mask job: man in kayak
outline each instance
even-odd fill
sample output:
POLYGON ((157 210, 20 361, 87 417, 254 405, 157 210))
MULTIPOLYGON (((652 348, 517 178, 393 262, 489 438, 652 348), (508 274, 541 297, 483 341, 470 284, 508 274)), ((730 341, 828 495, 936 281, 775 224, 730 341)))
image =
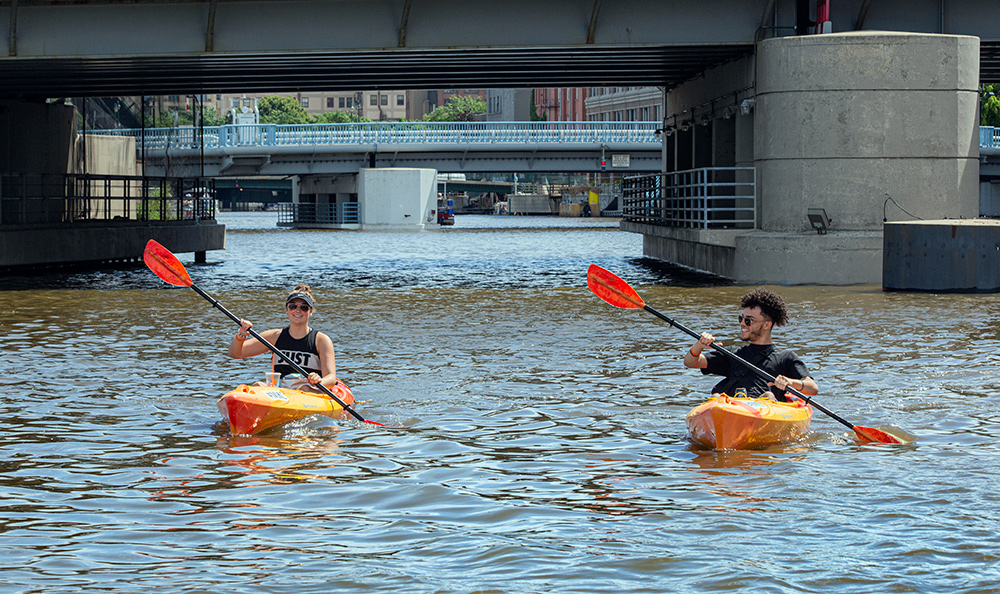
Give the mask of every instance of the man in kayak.
POLYGON ((684 365, 690 368, 701 369, 702 373, 725 376, 712 390, 714 396, 723 393, 733 397, 741 388, 750 397, 770 397, 780 401, 786 401, 785 388, 790 387, 808 396, 818 394, 818 386, 810 376, 806 367, 792 350, 778 350, 773 344, 771 335, 772 327, 785 324, 788 319, 785 303, 778 294, 763 288, 757 288, 741 297, 743 312, 739 316, 741 339, 750 343, 734 351, 737 356, 776 377, 773 384, 768 383, 746 366, 710 348, 716 340, 710 333, 703 333, 684 356, 684 365))
MULTIPOLYGON (((292 385, 295 389, 320 392, 315 386, 320 383, 330 388, 337 383, 333 342, 327 335, 309 327, 308 321, 314 309, 315 300, 308 285, 298 284, 286 298, 286 311, 290 324, 283 329, 272 329, 259 333, 262 337, 308 372, 308 376, 292 385)), ((268 352, 268 348, 247 333, 253 325, 249 320, 241 320, 241 327, 232 340, 227 354, 231 357, 241 359, 268 352)), ((274 361, 273 370, 283 377, 296 373, 295 369, 279 359, 274 361)))

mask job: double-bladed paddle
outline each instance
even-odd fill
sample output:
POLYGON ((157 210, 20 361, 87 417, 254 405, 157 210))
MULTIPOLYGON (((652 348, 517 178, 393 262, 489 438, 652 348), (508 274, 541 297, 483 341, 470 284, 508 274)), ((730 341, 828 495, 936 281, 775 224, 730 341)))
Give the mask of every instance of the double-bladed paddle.
MULTIPOLYGON (((229 311, 217 301, 194 284, 183 265, 170 251, 154 240, 149 240, 144 251, 143 259, 147 266, 162 280, 172 285, 191 288, 240 326, 241 320, 229 311)), ((308 376, 308 372, 266 340, 258 333, 251 328, 249 333, 296 371, 304 376, 308 376)), ((341 400, 329 389, 321 383, 315 385, 359 421, 381 426, 386 425, 373 421, 367 420, 341 400)))
MULTIPOLYGON (((592 292, 606 302, 616 307, 627 309, 644 309, 667 323, 697 339, 701 336, 665 315, 646 305, 634 289, 618 276, 599 266, 593 264, 589 266, 587 278, 588 286, 592 292)), ((855 425, 815 402, 808 396, 789 386, 785 388, 806 402, 854 431, 861 440, 893 444, 903 443, 900 439, 882 430, 855 425)), ((768 382, 773 382, 775 377, 728 350, 718 343, 713 343, 711 347, 722 354, 743 365, 768 382)))

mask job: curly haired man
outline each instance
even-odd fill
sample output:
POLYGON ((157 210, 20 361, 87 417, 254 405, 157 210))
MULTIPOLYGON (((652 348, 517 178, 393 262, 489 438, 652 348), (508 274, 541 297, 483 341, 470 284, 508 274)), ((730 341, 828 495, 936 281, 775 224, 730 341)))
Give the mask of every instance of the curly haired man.
POLYGON ((776 377, 771 385, 744 365, 709 348, 716 340, 710 333, 703 333, 684 356, 685 367, 700 369, 703 374, 725 376, 712 390, 713 394, 726 394, 733 397, 741 390, 751 397, 771 397, 786 402, 785 389, 790 387, 808 396, 816 395, 819 389, 804 364, 792 350, 778 350, 773 344, 771 334, 773 327, 782 325, 789 320, 784 300, 774 292, 763 288, 757 288, 743 296, 740 303, 743 311, 738 317, 740 325, 740 338, 750 343, 733 351, 738 356, 776 377))

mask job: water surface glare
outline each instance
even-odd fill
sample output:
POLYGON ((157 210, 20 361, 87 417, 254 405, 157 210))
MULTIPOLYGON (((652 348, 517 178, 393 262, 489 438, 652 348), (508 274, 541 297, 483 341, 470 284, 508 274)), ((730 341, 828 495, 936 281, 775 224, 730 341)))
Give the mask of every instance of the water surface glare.
POLYGON ((715 383, 680 364, 691 338, 642 311, 613 309, 586 290, 586 266, 596 262, 630 281, 647 303, 689 327, 729 341, 736 336, 737 300, 748 289, 643 260, 640 236, 618 231, 615 223, 577 219, 458 216, 454 227, 424 234, 277 230, 274 213, 226 213, 227 247, 196 266, 191 254, 178 254, 198 286, 261 329, 284 324, 283 296, 298 280, 312 284, 320 303, 313 324, 334 337, 339 374, 361 402, 360 414, 395 428, 346 421, 310 420, 256 437, 231 437, 219 431, 215 399, 237 384, 264 377, 267 358, 235 361, 224 356, 235 325, 192 290, 167 286, 146 269, 0 278, 1 393, 0 472, 0 592, 278 592, 575 593, 760 591, 765 592, 1000 592, 1000 498, 997 494, 998 425, 988 399, 1000 390, 1000 296, 883 293, 879 287, 778 287, 791 306, 792 322, 776 332, 776 341, 799 352, 822 387, 818 401, 848 420, 917 437, 906 446, 859 445, 839 423, 817 411, 810 434, 800 443, 758 452, 705 452, 686 442, 683 417, 715 383))

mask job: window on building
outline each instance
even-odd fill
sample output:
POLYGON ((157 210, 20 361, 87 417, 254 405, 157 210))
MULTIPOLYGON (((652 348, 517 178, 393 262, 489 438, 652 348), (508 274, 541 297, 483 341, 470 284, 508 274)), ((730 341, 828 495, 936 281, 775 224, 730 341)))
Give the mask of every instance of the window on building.
POLYGON ((373 95, 370 95, 370 105, 372 106, 376 106, 378 105, 377 101, 377 97, 375 94, 371 94, 373 95))
POLYGON ((397 106, 401 106, 405 105, 405 96, 402 94, 398 94, 396 98, 396 104, 397 106))
POLYGON ((380 103, 383 107, 388 105, 388 96, 387 94, 385 95, 380 95, 380 103))
POLYGON ((336 98, 332 97, 328 97, 326 103, 326 107, 329 108, 335 108, 336 106, 336 98))
MULTIPOLYGON (((347 96, 346 101, 346 107, 349 108, 353 108, 353 98, 347 96)), ((341 98, 341 103, 343 107, 344 99, 344 98, 341 98)), ((359 107, 361 106, 360 102, 358 103, 359 107)))
POLYGON ((309 106, 309 98, 307 97, 302 97, 301 99, 301 103, 302 107, 307 109, 309 106))
POLYGON ((345 99, 344 97, 340 97, 339 99, 338 97, 338 107, 340 108, 344 108, 345 106, 345 99))

